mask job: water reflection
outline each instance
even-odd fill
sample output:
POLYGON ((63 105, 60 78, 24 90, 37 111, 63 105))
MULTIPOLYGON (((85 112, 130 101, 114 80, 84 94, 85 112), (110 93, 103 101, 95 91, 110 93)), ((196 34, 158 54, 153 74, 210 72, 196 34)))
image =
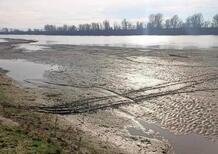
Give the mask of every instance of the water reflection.
POLYGON ((45 71, 52 70, 57 70, 58 68, 58 66, 56 65, 53 66, 44 64, 40 64, 23 60, 17 59, 19 60, 0 60, 0 68, 3 68, 4 70, 8 70, 8 76, 9 76, 14 79, 18 81, 19 81, 23 82, 24 80, 31 79, 43 79, 45 71))
POLYGON ((47 47, 44 47, 44 46, 33 43, 29 44, 21 44, 16 47, 19 49, 24 49, 24 52, 31 52, 40 50, 47 49, 47 47))
POLYGON ((89 45, 112 46, 133 47, 142 47, 175 48, 180 48, 178 49, 187 48, 206 48, 217 47, 218 41, 218 36, 54 36, 32 35, 0 35, 0 38, 5 38, 26 39, 30 39, 40 41, 36 44, 43 44, 47 45, 52 44, 58 44, 79 45, 89 45))
POLYGON ((217 140, 213 141, 206 138, 202 136, 196 134, 182 135, 176 135, 168 130, 166 129, 164 129, 155 124, 144 122, 146 121, 141 120, 137 120, 137 121, 140 125, 140 128, 129 127, 128 130, 131 135, 139 136, 154 137, 156 133, 162 136, 156 137, 160 139, 163 137, 164 139, 168 140, 173 147, 176 153, 177 154, 217 154, 218 148, 218 144, 217 140))
POLYGON ((8 42, 6 40, 2 39, 0 39, 0 42, 8 42))

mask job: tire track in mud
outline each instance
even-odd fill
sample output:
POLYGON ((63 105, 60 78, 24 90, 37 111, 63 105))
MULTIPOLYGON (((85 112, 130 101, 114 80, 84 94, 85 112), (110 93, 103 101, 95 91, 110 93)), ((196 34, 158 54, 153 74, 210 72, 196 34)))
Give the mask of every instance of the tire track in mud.
POLYGON ((217 78, 218 74, 210 73, 206 73, 208 74, 202 74, 197 76, 193 76, 185 79, 184 80, 180 80, 172 82, 167 82, 155 85, 156 86, 142 88, 138 90, 129 91, 129 92, 125 94, 129 94, 143 91, 150 90, 158 89, 167 87, 180 84, 193 83, 195 83, 200 80, 196 80, 196 78, 205 77, 203 78, 208 77, 213 77, 217 78))
POLYGON ((160 66, 175 67, 180 67, 195 68, 212 68, 216 66, 212 66, 208 65, 207 66, 203 65, 192 65, 178 64, 171 64, 157 63, 146 62, 133 60, 129 58, 122 58, 120 59, 124 59, 130 62, 141 64, 151 65, 155 66, 153 65, 160 66))
POLYGON ((218 87, 212 88, 197 88, 195 87, 210 81, 214 81, 218 79, 218 74, 208 73, 210 74, 203 74, 196 76, 190 77, 185 80, 181 80, 172 82, 166 82, 155 86, 142 88, 137 90, 130 91, 126 93, 119 93, 103 87, 93 86, 79 86, 63 84, 56 83, 44 81, 40 81, 42 82, 56 86, 66 86, 76 88, 89 88, 91 89, 96 88, 104 90, 109 92, 114 95, 102 97, 95 97, 87 99, 82 99, 57 105, 51 106, 41 106, 37 107, 37 111, 42 112, 56 114, 75 114, 89 112, 95 112, 99 110, 102 110, 110 108, 118 108, 121 106, 128 105, 136 103, 141 103, 144 101, 159 97, 170 95, 180 94, 185 93, 192 93, 202 91, 206 92, 217 91, 218 87))

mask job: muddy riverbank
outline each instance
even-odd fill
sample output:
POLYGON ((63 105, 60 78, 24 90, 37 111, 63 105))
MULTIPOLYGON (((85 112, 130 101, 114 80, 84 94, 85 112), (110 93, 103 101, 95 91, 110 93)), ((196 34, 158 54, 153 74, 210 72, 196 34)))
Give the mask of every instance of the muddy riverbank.
MULTIPOLYGON (((93 136, 97 137, 105 142, 111 143, 119 149, 126 150, 124 153, 172 153, 171 145, 176 153, 181 154, 192 154, 199 153, 199 149, 212 149, 209 153, 213 154, 217 153, 218 121, 217 117, 218 109, 218 53, 217 48, 199 49, 174 49, 140 48, 106 47, 92 46, 58 45, 43 45, 45 48, 28 52, 21 48, 16 47, 20 40, 10 40, 7 42, 0 42, 0 60, 0 64, 4 65, 3 69, 11 71, 12 77, 16 80, 20 80, 41 93, 45 102, 36 105, 39 107, 38 112, 58 114, 71 123, 72 126, 79 125, 82 130, 93 136), (26 69, 25 76, 20 75, 10 68, 15 67, 17 72, 21 72, 25 67, 25 61, 37 64, 30 70, 26 69), (37 67, 42 69, 45 66, 42 76, 30 76, 32 70, 38 71, 37 67), (18 63, 13 59, 19 59, 18 62, 23 64, 20 69, 11 63, 18 63), (190 140, 189 135, 197 135, 196 140, 190 140), (55 69, 51 67, 55 65, 55 69)), ((22 44, 27 42, 19 42, 22 44)))

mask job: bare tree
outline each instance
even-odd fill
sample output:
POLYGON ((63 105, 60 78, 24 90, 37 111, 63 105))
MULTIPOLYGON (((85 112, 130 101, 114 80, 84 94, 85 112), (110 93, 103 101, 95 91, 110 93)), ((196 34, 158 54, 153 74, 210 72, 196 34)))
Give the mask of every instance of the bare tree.
POLYGON ((44 28, 44 30, 48 32, 52 32, 56 31, 56 26, 52 25, 45 25, 44 28))
POLYGON ((100 24, 98 23, 91 23, 91 29, 94 31, 99 31, 100 29, 100 24))
POLYGON ((80 24, 79 27, 79 31, 86 31, 86 32, 91 30, 91 25, 89 24, 80 24))
POLYGON ((105 20, 99 23, 97 22, 81 24, 77 26, 73 25, 69 25, 57 26, 49 24, 45 25, 43 29, 29 29, 25 31, 24 30, 5 28, 0 29, 0 33, 5 34, 5 33, 10 34, 43 34, 48 35, 53 34, 57 35, 61 34, 80 35, 108 35, 115 34, 113 35, 119 34, 124 35, 147 34, 176 34, 218 34, 218 29, 208 30, 211 28, 218 28, 218 14, 215 15, 211 21, 205 21, 203 15, 200 13, 194 14, 188 17, 184 23, 177 14, 168 19, 164 20, 163 15, 159 13, 157 14, 151 14, 149 17, 149 21, 147 24, 142 22, 131 23, 124 18, 121 23, 115 23, 111 26, 109 21, 105 20), (169 29, 164 31, 164 28, 169 29), (192 28, 190 31, 187 29, 192 28))
POLYGON ((2 27, 1 32, 8 33, 9 31, 9 29, 7 28, 3 28, 2 27))
POLYGON ((136 25, 136 29, 139 30, 143 30, 144 29, 144 25, 143 22, 137 22, 136 25))
POLYGON ((156 28, 161 29, 163 25, 162 26, 163 22, 163 15, 159 13, 157 14, 151 14, 149 17, 149 18, 148 28, 156 28))
POLYGON ((131 24, 133 23, 128 22, 127 24, 127 28, 128 30, 132 30, 135 29, 135 25, 131 24))
POLYGON ((171 28, 180 28, 182 26, 182 22, 179 18, 178 15, 174 15, 170 20, 170 21, 171 28))
POLYGON ((77 30, 76 26, 74 25, 68 27, 68 31, 73 32, 77 30))
POLYGON ((106 20, 104 21, 103 22, 103 26, 104 30, 110 30, 111 29, 110 24, 111 23, 107 20, 106 20))
POLYGON ((155 18, 156 28, 162 28, 163 16, 163 15, 159 13, 155 15, 155 18))
POLYGON ((213 18, 213 27, 218 27, 218 14, 216 14, 213 18))
POLYGON ((170 19, 167 19, 165 22, 165 28, 169 29, 170 27, 171 29, 170 19))
POLYGON ((148 30, 149 29, 151 29, 155 28, 155 15, 153 14, 152 13, 149 17, 149 21, 147 25, 148 30))
POLYGON ((207 28, 209 28, 211 26, 211 22, 210 21, 206 21, 204 22, 202 27, 207 28))
POLYGON ((122 24, 122 28, 123 30, 127 30, 128 27, 128 23, 126 19, 124 19, 121 24, 122 24))
POLYGON ((115 30, 120 30, 121 28, 121 26, 117 23, 115 21, 113 28, 115 30))
POLYGON ((204 24, 204 19, 202 14, 200 13, 196 13, 198 14, 195 14, 191 16, 186 19, 186 26, 190 28, 201 28, 204 24))

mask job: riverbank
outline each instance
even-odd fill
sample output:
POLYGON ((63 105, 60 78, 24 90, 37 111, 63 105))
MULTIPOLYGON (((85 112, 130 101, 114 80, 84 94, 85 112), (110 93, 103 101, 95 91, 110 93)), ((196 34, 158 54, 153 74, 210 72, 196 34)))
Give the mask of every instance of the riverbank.
POLYGON ((0 143, 0 151, 4 153, 94 153, 123 153, 117 149, 113 148, 110 144, 106 143, 100 142, 92 137, 88 136, 81 130, 75 126, 64 124, 67 122, 57 116, 59 115, 46 114, 38 112, 34 109, 35 102, 39 100, 37 94, 32 91, 28 89, 24 89, 15 84, 16 82, 5 76, 4 71, 1 70, 0 77, 0 137, 1 135, 0 143))
MULTIPOLYGON (((3 136, 2 141, 4 146, 0 148, 7 153, 13 152, 42 153, 100 153, 125 153, 138 153, 139 151, 142 153, 167 153, 171 147, 166 143, 155 139, 151 139, 144 137, 132 137, 126 132, 122 132, 125 125, 130 125, 129 119, 115 116, 111 111, 100 111, 96 113, 84 113, 66 116, 58 113, 58 110, 50 113, 46 113, 42 110, 47 106, 66 101, 66 96, 63 96, 60 92, 61 89, 52 88, 52 86, 37 86, 23 87, 22 83, 13 80, 6 76, 7 71, 1 69, 0 79, 1 99, 1 134, 9 134, 3 136), (21 141, 27 143, 21 147, 20 143, 21 141), (7 141, 6 138, 10 138, 7 141)), ((9 45, 7 43, 0 45, 1 55, 1 59, 5 56, 11 56, 12 59, 15 55, 10 54, 19 54, 22 49, 16 49, 13 43, 9 45)), ((18 40, 10 40, 9 42, 17 41, 16 44, 20 41, 18 40)), ((64 91, 72 91, 66 88, 65 86, 64 91)), ((69 101, 74 99, 68 98, 69 101)))
POLYGON ((1 55, 0 65, 5 69, 9 70, 8 75, 21 84, 31 88, 41 98, 35 101, 35 107, 30 106, 41 114, 58 115, 59 119, 66 120, 66 124, 79 129, 89 136, 93 137, 101 143, 111 144, 114 149, 118 149, 125 153, 172 153, 172 147, 175 152, 179 154, 184 154, 207 153, 216 154, 217 148, 217 111, 218 107, 217 101, 218 77, 217 48, 194 48, 174 49, 176 48, 163 49, 158 47, 136 48, 130 48, 102 46, 95 46, 55 44, 43 44, 43 47, 36 50, 29 50, 23 43, 21 49, 18 44, 10 47, 2 41, 0 48, 0 57, 1 55))

